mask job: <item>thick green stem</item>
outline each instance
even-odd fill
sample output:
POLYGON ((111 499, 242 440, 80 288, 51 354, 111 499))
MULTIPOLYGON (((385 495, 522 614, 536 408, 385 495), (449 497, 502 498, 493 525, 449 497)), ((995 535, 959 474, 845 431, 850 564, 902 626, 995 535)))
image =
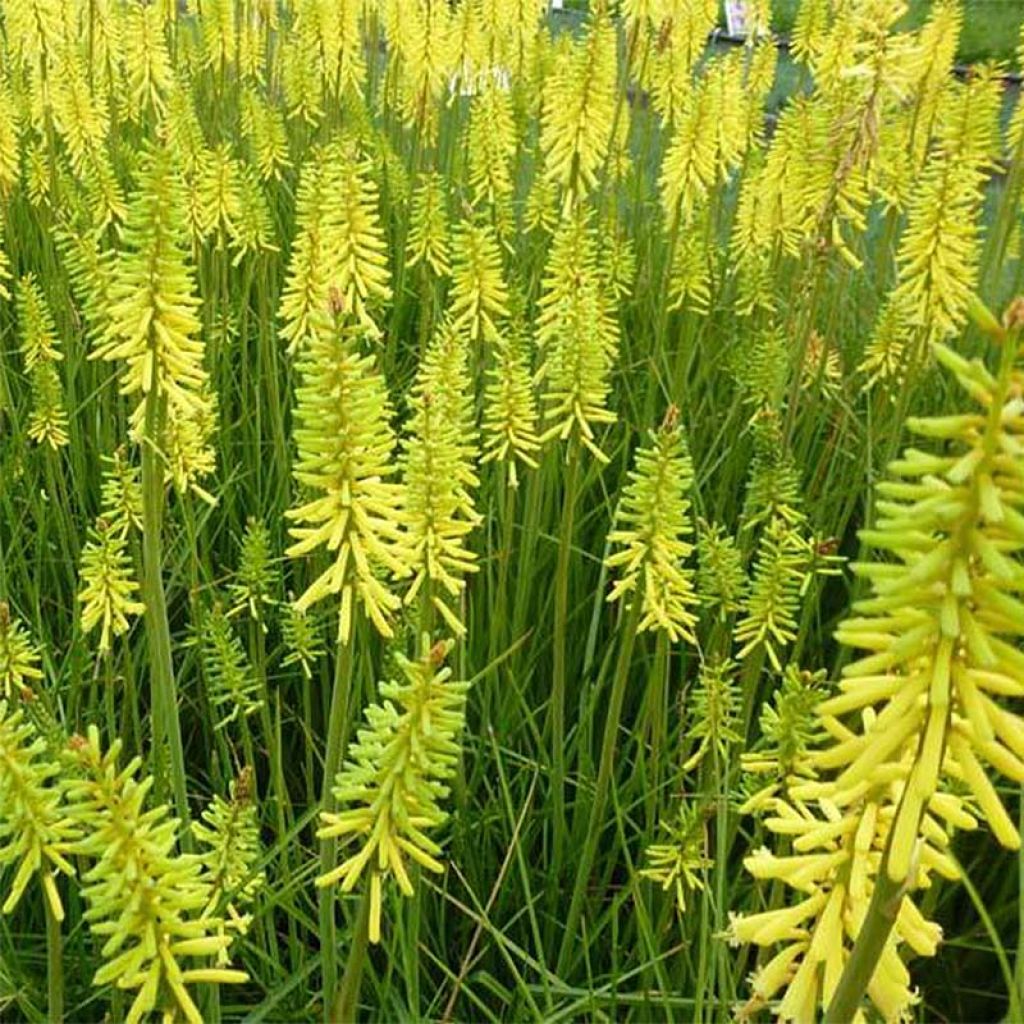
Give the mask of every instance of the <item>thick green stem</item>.
POLYGON ((52 1024, 61 1024, 64 1013, 64 987, 62 945, 61 922, 57 919, 49 900, 44 900, 46 913, 47 963, 47 977, 48 1005, 47 1020, 52 1024))
POLYGON ((368 881, 364 888, 342 979, 335 998, 328 1021, 336 1024, 356 1021, 358 1001, 367 953, 370 904, 370 887, 368 881))
POLYGON ((186 774, 172 657, 171 639, 162 574, 162 529, 164 494, 164 476, 161 456, 157 444, 164 417, 164 402, 155 388, 147 395, 145 433, 142 449, 143 549, 143 571, 142 590, 146 611, 145 618, 150 661, 150 673, 153 708, 154 740, 158 746, 166 744, 170 759, 170 782, 177 814, 181 821, 181 846, 190 853, 192 845, 187 798, 186 774))
POLYGON ((904 893, 902 884, 891 879, 882 864, 869 907, 850 956, 824 1017, 824 1024, 849 1024, 853 1019, 870 982, 896 919, 904 893))
POLYGON ((661 783, 662 759, 666 744, 668 712, 666 701, 670 650, 668 634, 661 630, 658 634, 654 659, 654 667, 649 679, 646 705, 644 714, 645 725, 643 732, 648 737, 650 745, 650 756, 648 774, 649 782, 646 802, 646 817, 648 828, 654 829, 661 783))
POLYGON ((562 514, 555 585, 552 689, 548 721, 552 747, 552 787, 554 810, 554 864, 553 877, 557 878, 561 865, 567 830, 565 803, 565 730, 566 662, 569 575, 570 560, 574 530, 574 515, 579 465, 579 448, 575 442, 570 442, 562 514))
POLYGON ((582 912, 586 889, 602 829, 604 811, 607 800, 615 758, 622 709, 642 605, 639 594, 635 594, 624 621, 604 731, 597 779, 582 851, 576 865, 576 878, 559 956, 558 975, 564 977, 570 952, 577 943, 576 931, 582 912))
MULTIPOLYGON (((278 836, 287 836, 293 817, 284 771, 280 730, 279 694, 271 692, 268 681, 265 641, 262 626, 250 619, 250 649, 253 653, 253 664, 260 684, 261 700, 260 717, 264 740, 269 756, 274 808, 274 821, 278 836)), ((293 918, 289 918, 289 951, 293 969, 298 969, 300 954, 296 924, 293 918)), ((291 844, 282 843, 279 862, 284 877, 292 877, 291 844)))
MULTIPOLYGON (((354 660, 351 640, 339 646, 329 717, 321 799, 323 811, 330 813, 335 809, 333 783, 342 761, 351 696, 354 660)), ((326 1013, 332 1007, 337 983, 337 938, 335 914, 335 886, 327 886, 319 890, 319 924, 320 928, 323 1005, 326 1013)), ((320 860, 320 873, 325 874, 334 868, 337 855, 337 839, 331 838, 321 841, 320 860)))

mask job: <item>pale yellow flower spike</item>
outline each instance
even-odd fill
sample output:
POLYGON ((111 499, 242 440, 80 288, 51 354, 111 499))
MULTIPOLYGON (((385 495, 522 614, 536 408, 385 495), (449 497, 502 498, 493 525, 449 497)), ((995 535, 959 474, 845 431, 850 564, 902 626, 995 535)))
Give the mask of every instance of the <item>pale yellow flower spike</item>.
POLYGON ((568 33, 562 37, 566 42, 557 56, 555 67, 545 86, 541 138, 546 176, 563 190, 563 212, 572 209, 580 197, 588 194, 594 187, 612 139, 618 71, 617 60, 617 33, 607 9, 602 5, 589 24, 587 34, 577 43, 568 42, 568 33))
POLYGON ((344 645, 350 641, 356 608, 360 606, 381 634, 391 636, 389 617, 402 604, 388 583, 388 576, 405 576, 409 570, 402 524, 402 487, 391 479, 397 471, 394 435, 390 427, 391 411, 386 385, 372 357, 361 353, 358 327, 348 326, 317 330, 299 365, 301 383, 297 391, 295 438, 299 448, 294 477, 314 495, 286 513, 297 525, 290 529, 295 542, 286 552, 293 557, 304 556, 324 546, 333 561, 295 602, 300 613, 331 593, 340 595, 339 638, 344 645))
POLYGON ((101 516, 82 550, 80 575, 81 587, 78 598, 82 606, 82 627, 85 634, 100 626, 99 652, 104 655, 110 651, 112 637, 123 634, 129 628, 130 618, 144 614, 145 606, 134 598, 138 588, 126 548, 127 538, 115 525, 101 516))
POLYGON ((639 449, 609 540, 613 550, 605 561, 615 580, 607 600, 618 601, 629 595, 630 601, 640 601, 639 630, 664 631, 672 642, 682 640, 695 644, 696 607, 698 600, 693 581, 693 570, 685 565, 693 552, 691 515, 687 493, 693 482, 692 467, 677 412, 673 406, 660 430, 651 432, 650 445, 639 449))
POLYGON ((358 851, 316 880, 318 888, 338 884, 344 893, 353 889, 367 870, 370 876, 369 942, 380 941, 384 880, 392 876, 403 896, 413 896, 415 889, 407 858, 431 872, 442 873, 441 846, 426 833, 442 827, 448 816, 439 802, 448 792, 446 783, 457 767, 468 683, 453 681, 451 669, 440 667, 451 645, 440 643, 430 649, 428 636, 422 636, 424 655, 415 662, 395 653, 403 680, 379 685, 382 702, 365 708, 366 723, 334 783, 334 796, 342 809, 335 813, 322 812, 318 839, 339 838, 359 844, 358 851))

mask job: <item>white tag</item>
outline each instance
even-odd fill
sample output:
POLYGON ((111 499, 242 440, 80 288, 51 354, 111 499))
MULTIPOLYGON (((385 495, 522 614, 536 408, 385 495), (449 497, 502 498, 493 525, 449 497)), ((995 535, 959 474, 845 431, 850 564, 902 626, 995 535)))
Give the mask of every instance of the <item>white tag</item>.
POLYGON ((450 76, 448 87, 450 96, 460 95, 464 97, 471 97, 477 95, 485 89, 490 78, 500 91, 507 92, 511 89, 511 76, 508 68, 501 66, 494 66, 472 75, 465 75, 459 70, 450 76))
POLYGON ((551 0, 551 11, 560 11, 564 9, 564 0, 551 0))
POLYGON ((728 35, 738 37, 745 37, 750 33, 749 16, 745 0, 725 0, 725 9, 728 35))

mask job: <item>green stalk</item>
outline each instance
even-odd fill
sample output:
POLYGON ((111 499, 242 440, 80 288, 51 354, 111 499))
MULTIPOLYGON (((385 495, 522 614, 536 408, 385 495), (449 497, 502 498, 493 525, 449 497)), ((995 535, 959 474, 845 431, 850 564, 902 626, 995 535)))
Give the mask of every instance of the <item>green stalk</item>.
POLYGON ((902 883, 891 880, 884 863, 879 873, 868 910, 851 954, 823 1019, 825 1024, 849 1024, 854 1018, 897 917, 904 893, 902 883))
MULTIPOLYGON (((500 507, 500 547, 498 555, 498 569, 495 599, 487 604, 494 609, 490 624, 490 661, 494 662, 511 643, 509 628, 509 572, 514 544, 514 533, 517 503, 517 491, 508 484, 507 472, 495 473, 495 481, 501 498, 494 503, 500 507)), ((492 712, 492 692, 489 688, 484 694, 483 720, 490 724, 492 712)), ((499 714, 504 718, 511 695, 507 688, 503 693, 499 702, 499 714)))
POLYGON ((698 961, 694 986, 695 992, 694 1021, 703 1022, 704 1018, 704 1007, 705 995, 711 991, 713 983, 709 984, 707 963, 708 959, 708 949, 711 939, 711 930, 708 925, 708 921, 710 901, 705 891, 700 902, 701 908, 699 926, 698 961))
POLYGON ((171 785, 177 814, 181 822, 181 846, 187 853, 192 851, 183 745, 178 712, 169 623, 162 574, 162 528, 164 493, 163 465, 156 439, 160 437, 165 413, 164 402, 157 389, 153 387, 146 398, 145 433, 142 448, 143 560, 142 592, 146 610, 145 618, 150 660, 154 739, 158 746, 166 743, 169 750, 171 785))
POLYGON ((597 780, 582 852, 576 864, 576 878, 558 960, 558 974, 564 977, 571 951, 577 940, 576 931, 581 917, 586 889, 601 832, 601 826, 611 780, 623 703, 642 606, 639 596, 635 594, 623 623, 622 633, 603 737, 597 780))
MULTIPOLYGON (((261 624, 250 618, 249 627, 250 650, 253 654, 254 668, 260 685, 261 701, 260 716, 262 729, 270 763, 274 810, 274 823, 279 836, 287 835, 293 818, 284 772, 280 736, 280 715, 272 713, 272 707, 279 709, 276 694, 272 694, 268 682, 265 642, 261 624)), ((289 949, 293 970, 301 962, 295 918, 289 917, 288 925, 289 949)), ((279 862, 283 877, 292 877, 292 867, 289 844, 284 843, 281 850, 279 862)))
POLYGON ((61 923, 54 913, 49 899, 45 899, 47 952, 47 982, 48 1002, 47 1019, 50 1024, 61 1024, 64 1014, 64 986, 61 923))
POLYGON ((667 632, 659 631, 657 638, 654 659, 654 666, 648 684, 643 735, 649 737, 650 749, 650 766, 647 773, 648 781, 646 797, 646 817, 648 828, 653 830, 656 823, 658 796, 660 790, 663 752, 666 748, 666 739, 668 712, 666 705, 668 671, 670 655, 669 639, 667 632))
POLYGON ((567 838, 567 826, 565 806, 565 728, 566 660, 569 572, 574 529, 574 516, 579 466, 579 446, 573 439, 569 445, 567 473, 564 492, 555 587, 552 694, 549 708, 548 727, 551 738, 552 788, 554 807, 554 852, 552 877, 557 878, 561 867, 563 851, 567 838))
MULTIPOLYGON (((342 762, 352 686, 354 661, 352 640, 339 646, 329 717, 321 799, 323 811, 330 813, 336 809, 332 786, 342 762)), ((323 1001, 325 1012, 331 1007, 337 984, 337 930, 335 916, 335 885, 318 889, 323 1001)), ((328 873, 335 865, 337 854, 337 838, 321 840, 320 859, 320 874, 328 873)), ((330 1024, 332 1018, 328 1016, 326 1020, 330 1024)))
MULTIPOLYGON (((728 851, 733 838, 729 823, 729 807, 726 788, 727 771, 723 770, 716 743, 712 743, 713 775, 715 782, 716 803, 715 810, 715 853, 714 874, 715 878, 714 935, 721 935, 725 931, 728 902, 726 887, 726 877, 728 866, 728 851)), ((718 941, 713 945, 717 968, 714 972, 719 1019, 729 1017, 729 1002, 727 987, 732 988, 730 974, 733 958, 724 942, 718 941)))
POLYGON ((370 887, 368 882, 364 887, 343 976, 337 991, 337 995, 328 1018, 328 1022, 355 1022, 357 1018, 357 1006, 365 964, 368 945, 368 934, 370 903, 370 887))

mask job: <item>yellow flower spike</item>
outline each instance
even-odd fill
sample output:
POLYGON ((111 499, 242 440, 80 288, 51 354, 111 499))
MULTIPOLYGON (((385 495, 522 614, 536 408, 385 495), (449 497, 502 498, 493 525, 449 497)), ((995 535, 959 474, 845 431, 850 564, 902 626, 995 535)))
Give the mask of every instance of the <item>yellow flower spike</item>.
POLYGON ((625 599, 642 602, 638 630, 664 631, 672 642, 683 640, 693 644, 697 599, 692 570, 684 566, 694 550, 690 539, 693 529, 687 493, 693 482, 693 471, 677 408, 671 407, 660 430, 650 432, 650 445, 639 449, 608 541, 613 549, 604 562, 613 572, 613 584, 608 601, 625 599))
MULTIPOLYGON (((1016 782, 1024 773, 1018 718, 1000 708, 996 698, 1022 692, 1017 684, 1024 660, 1011 641, 1021 620, 1024 573, 1020 562, 1024 467, 1015 336, 1003 338, 999 374, 936 345, 936 357, 982 411, 908 422, 912 431, 943 444, 941 456, 911 447, 890 466, 891 482, 882 485, 876 524, 861 539, 888 554, 890 561, 862 563, 854 567, 873 587, 836 634, 838 639, 866 653, 845 669, 840 695, 823 700, 818 710, 831 743, 812 753, 810 763, 827 777, 815 783, 789 781, 789 799, 816 799, 826 820, 835 822, 835 811, 858 818, 851 848, 835 833, 839 849, 849 850, 850 862, 819 881, 834 895, 844 886, 850 900, 842 915, 851 944, 871 922, 873 941, 884 944, 876 962, 861 960, 865 947, 855 948, 856 976, 880 1011, 889 1018, 904 1012, 915 1001, 897 947, 904 942, 921 955, 933 955, 942 934, 909 903, 908 891, 929 885, 931 874, 956 879, 959 870, 946 851, 952 828, 972 828, 979 823, 958 798, 941 790, 948 779, 965 785, 998 842, 1017 850, 1022 840, 978 758, 1016 782), (876 886, 885 883, 886 899, 902 900, 894 922, 879 934, 876 886), (848 730, 834 716, 860 710, 861 728, 848 730)), ((783 1014, 816 1012, 809 1001, 808 958, 824 960, 823 1003, 842 988, 843 1015, 853 1008, 842 955, 837 958, 824 933, 816 933, 783 1001, 783 1014)), ((814 891, 813 862, 762 855, 747 865, 756 877, 781 877, 799 891, 814 891)), ((791 837, 797 854, 834 840, 810 826, 801 835, 799 817, 775 815, 764 822, 772 830, 791 837)), ((833 923, 831 903, 818 919, 818 927, 833 923)), ((745 937, 762 943, 767 933, 748 929, 745 937)))
POLYGON ((938 114, 938 146, 923 173, 922 179, 910 203, 908 224, 897 252, 899 279, 893 298, 907 310, 908 318, 920 338, 941 341, 955 333, 964 323, 975 285, 980 241, 978 218, 981 210, 984 182, 997 150, 999 95, 999 82, 992 69, 986 69, 966 83, 951 86, 948 99, 938 114), (943 198, 940 207, 934 204, 940 194, 943 198))
POLYGON ((513 332, 495 344, 495 365, 488 370, 483 419, 484 447, 481 463, 496 461, 506 464, 508 487, 517 488, 519 481, 519 462, 531 470, 538 467, 537 455, 542 446, 537 431, 537 410, 531 375, 524 347, 518 333, 513 332))
POLYGON ((122 44, 118 51, 124 62, 129 94, 128 114, 133 121, 140 124, 148 114, 162 114, 166 106, 166 99, 173 86, 174 75, 167 47, 163 14, 160 5, 134 5, 125 11, 122 44))
POLYGON ((713 866, 713 862, 705 853, 707 842, 705 823, 700 809, 680 802, 676 818, 661 822, 661 830, 668 833, 666 842, 649 844, 644 853, 645 867, 638 872, 639 876, 659 883, 663 891, 674 893, 677 912, 685 915, 689 893, 705 889, 701 872, 713 866))
POLYGON ((355 836, 362 845, 356 854, 316 879, 318 888, 340 883, 343 891, 351 891, 369 867, 371 908, 369 934, 371 942, 379 941, 383 880, 393 876, 404 896, 412 896, 415 883, 407 869, 406 856, 429 870, 441 872, 440 847, 424 833, 442 826, 448 816, 439 803, 448 791, 445 781, 453 775, 459 755, 458 741, 464 720, 467 683, 452 681, 452 670, 440 667, 450 644, 439 644, 431 649, 427 636, 423 638, 424 657, 415 662, 395 653, 404 681, 380 684, 381 704, 370 704, 365 710, 366 724, 349 750, 349 758, 335 780, 334 793, 340 812, 322 812, 318 838, 355 836))
MULTIPOLYGON (((783 1019, 813 1020, 837 990, 870 905, 886 850, 890 848, 896 808, 912 784, 908 781, 916 761, 917 741, 907 740, 892 765, 900 770, 876 775, 870 787, 861 782, 853 790, 841 789, 832 782, 790 785, 790 800, 814 801, 790 804, 786 799, 775 798, 773 815, 764 817, 764 825, 774 833, 789 837, 794 856, 776 857, 765 849, 745 864, 754 877, 779 880, 802 894, 802 902, 767 913, 734 933, 737 938, 761 945, 804 943, 802 951, 780 961, 788 966, 777 987, 790 986, 779 1007, 783 1019), (792 930, 795 916, 801 937, 792 930), (803 792, 817 788, 819 796, 803 792)), ((899 916, 868 992, 873 1002, 887 1014, 898 1013, 915 1002, 909 978, 897 952, 902 943, 927 956, 934 951, 942 933, 913 907, 899 916)), ((921 832, 911 830, 915 840, 909 871, 916 885, 927 885, 931 873, 947 873, 953 865, 941 851, 950 838, 937 819, 946 814, 970 826, 972 818, 962 812, 958 799, 938 793, 932 802, 926 801, 921 832)), ((870 707, 863 713, 863 727, 870 730, 879 720, 870 707)), ((911 905, 907 896, 901 906, 911 905)))
POLYGON ((196 487, 198 480, 212 470, 215 459, 210 441, 216 405, 205 368, 193 269, 188 261, 182 185, 167 150, 155 146, 144 151, 138 185, 130 200, 121 249, 114 265, 108 326, 89 357, 123 362, 120 377, 122 394, 139 398, 130 420, 135 438, 143 433, 146 396, 155 390, 164 403, 162 436, 147 439, 170 453, 172 474, 178 487, 196 487))
POLYGON ((453 239, 452 280, 450 315, 452 328, 466 335, 471 342, 496 341, 500 335, 498 323, 509 316, 509 295, 502 268, 500 249, 493 230, 486 223, 465 221, 456 226, 453 239))
POLYGON ((290 529, 295 542, 287 550, 288 556, 299 557, 325 546, 334 560, 297 600, 296 607, 302 612, 329 594, 340 594, 339 635, 343 644, 349 642, 355 611, 360 607, 382 634, 390 635, 389 617, 402 603, 387 583, 387 576, 407 575, 408 561, 401 521, 402 487, 391 480, 398 468, 394 460, 395 438, 390 426, 391 410, 386 385, 373 357, 361 353, 358 327, 318 328, 300 360, 295 433, 299 456, 294 470, 297 482, 319 495, 286 513, 297 524, 290 529))
POLYGON ((26 432, 30 438, 40 444, 47 444, 56 451, 70 442, 67 432, 68 420, 60 374, 56 364, 63 359, 52 315, 34 275, 28 273, 19 281, 16 291, 16 307, 18 315, 20 346, 29 379, 31 398, 31 410, 26 432))
POLYGON ((438 173, 428 173, 423 175, 412 196, 406 252, 407 266, 411 268, 423 263, 436 277, 447 277, 451 274, 449 220, 447 211, 444 181, 438 173))
POLYGON ((60 787, 54 783, 62 770, 58 762, 46 758, 46 744, 20 710, 11 710, 6 700, 0 699, 0 820, 5 824, 0 844, 0 863, 16 864, 17 868, 8 885, 0 912, 10 914, 15 910, 33 877, 38 875, 44 895, 56 920, 64 920, 64 910, 55 882, 55 870, 70 876, 75 872, 68 858, 79 833, 78 827, 63 807, 60 787))
POLYGON ((201 820, 192 822, 192 833, 203 849, 199 856, 205 866, 208 892, 204 914, 220 919, 219 934, 173 943, 170 951, 176 955, 202 956, 215 955, 219 966, 229 963, 229 949, 236 937, 247 933, 250 917, 239 912, 253 903, 265 883, 265 872, 256 869, 262 850, 259 833, 258 809, 255 799, 253 770, 246 766, 230 784, 228 801, 216 794, 202 813, 201 820))
POLYGON ((404 121, 431 141, 437 131, 439 102, 450 80, 452 39, 450 33, 448 5, 427 0, 405 0, 400 4, 391 4, 385 22, 388 37, 397 53, 398 103, 404 121))
POLYGON ((544 156, 544 173, 563 193, 562 213, 568 213, 593 189, 612 140, 618 74, 617 59, 617 33, 608 10, 602 7, 593 14, 582 39, 572 43, 566 35, 556 55, 554 69, 545 83, 540 141, 544 156))
POLYGON ((371 337, 380 338, 381 332, 374 315, 378 308, 386 307, 392 297, 386 241, 378 213, 379 197, 370 160, 363 157, 353 144, 342 142, 328 146, 324 154, 325 168, 320 226, 325 286, 329 295, 337 293, 336 301, 347 318, 354 318, 371 337))
POLYGON ((827 566, 817 567, 814 546, 805 536, 801 526, 802 518, 797 514, 793 523, 780 513, 772 516, 761 535, 752 578, 743 602, 743 611, 734 628, 733 635, 735 642, 740 645, 737 656, 743 660, 762 647, 775 671, 784 671, 780 653, 796 637, 797 619, 801 599, 816 571, 830 571, 827 566))
POLYGON ((517 135, 511 93, 502 87, 494 76, 488 76, 483 87, 470 103, 470 119, 467 131, 467 175, 474 206, 486 207, 496 212, 506 210, 514 194, 513 161, 517 146, 517 135))
POLYGON ((690 0, 661 5, 652 27, 655 32, 649 46, 647 61, 647 74, 654 107, 667 124, 673 124, 680 115, 680 108, 684 104, 692 86, 692 72, 705 50, 707 38, 714 29, 718 19, 718 5, 712 0, 690 0))
POLYGON ((20 347, 26 370, 31 371, 39 364, 57 362, 63 359, 52 314, 39 284, 34 274, 28 273, 18 281, 15 304, 18 318, 20 347))
MULTIPOLYGON (((168 817, 166 806, 147 808, 153 777, 138 781, 139 758, 120 766, 120 740, 103 750, 96 727, 91 727, 86 737, 75 736, 66 755, 73 774, 64 784, 69 818, 81 824, 81 834, 72 847, 74 853, 93 862, 83 881, 91 928, 102 941, 103 964, 92 979, 96 986, 112 983, 126 990, 138 989, 127 1018, 140 1021, 155 1006, 160 987, 166 983, 176 1009, 188 1019, 202 1022, 187 986, 189 979, 178 963, 172 947, 179 942, 190 944, 220 934, 221 919, 201 912, 208 902, 209 884, 200 858, 176 853, 178 822, 168 817)), ((246 981, 244 972, 218 972, 215 980, 194 975, 191 980, 246 981)), ((214 946, 203 942, 184 955, 198 955, 195 950, 214 946)))
POLYGON ((10 608, 6 601, 0 601, 0 699, 8 700, 17 695, 22 688, 30 689, 35 682, 43 679, 43 673, 39 668, 40 654, 23 623, 11 615, 10 608))
POLYGON ((564 219, 553 240, 544 275, 537 326, 537 346, 543 356, 539 376, 543 385, 541 398, 550 427, 541 436, 541 442, 557 437, 564 442, 575 436, 601 463, 608 460, 594 440, 594 426, 615 423, 615 415, 607 408, 611 385, 610 378, 619 343, 619 326, 599 269, 596 241, 583 211, 564 219))
POLYGON ((81 552, 79 601, 82 606, 82 627, 85 634, 100 626, 99 650, 102 655, 110 651, 112 638, 123 634, 129 629, 130 619, 145 613, 145 604, 135 599, 139 584, 134 578, 133 569, 126 548, 127 538, 117 527, 101 515, 81 552))

